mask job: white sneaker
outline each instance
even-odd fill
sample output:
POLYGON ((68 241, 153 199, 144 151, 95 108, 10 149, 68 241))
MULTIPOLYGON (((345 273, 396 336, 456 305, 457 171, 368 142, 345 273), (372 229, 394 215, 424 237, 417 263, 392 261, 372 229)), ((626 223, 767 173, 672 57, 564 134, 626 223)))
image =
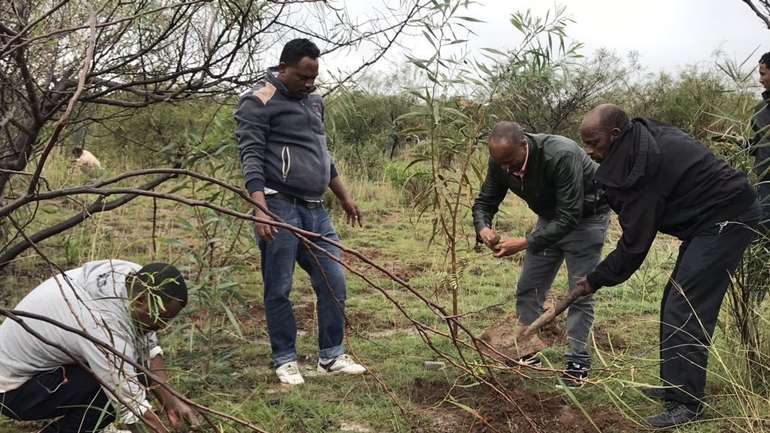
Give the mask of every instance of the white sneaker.
POLYGON ((276 368, 275 372, 281 383, 292 385, 296 385, 303 384, 304 380, 299 370, 298 365, 296 361, 292 361, 283 364, 276 368))
POLYGON ((317 365, 317 372, 324 374, 332 374, 341 373, 355 375, 366 373, 366 368, 363 366, 355 362, 351 357, 346 354, 343 354, 325 363, 320 358, 317 365))

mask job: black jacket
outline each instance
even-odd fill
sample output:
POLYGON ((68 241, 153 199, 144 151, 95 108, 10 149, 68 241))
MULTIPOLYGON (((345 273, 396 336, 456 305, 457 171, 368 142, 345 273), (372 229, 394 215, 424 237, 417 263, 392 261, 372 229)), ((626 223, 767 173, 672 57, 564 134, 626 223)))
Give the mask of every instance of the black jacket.
POLYGON ((605 200, 598 194, 594 179, 594 175, 598 167, 574 141, 562 136, 542 134, 526 134, 529 144, 529 154, 526 172, 522 181, 519 177, 507 174, 490 156, 486 178, 473 205, 473 221, 477 233, 485 227, 490 227, 493 219, 508 191, 512 191, 526 202, 532 211, 550 221, 527 236, 530 251, 537 253, 559 240, 575 228, 581 217, 610 211, 605 200))
POLYGON ((613 143, 608 154, 596 173, 596 181, 604 187, 609 205, 618 215, 623 232, 615 250, 606 257, 587 278, 593 289, 619 284, 629 278, 641 265, 658 231, 686 240, 719 222, 736 218, 749 209, 756 200, 754 192, 744 175, 713 155, 704 145, 677 128, 649 119, 632 119, 621 137, 613 143))
POLYGON ((750 144, 750 152, 754 155, 755 161, 754 170, 760 181, 766 182, 770 181, 770 91, 765 91, 762 95, 764 101, 755 108, 755 113, 752 118, 752 128, 754 134, 750 144))

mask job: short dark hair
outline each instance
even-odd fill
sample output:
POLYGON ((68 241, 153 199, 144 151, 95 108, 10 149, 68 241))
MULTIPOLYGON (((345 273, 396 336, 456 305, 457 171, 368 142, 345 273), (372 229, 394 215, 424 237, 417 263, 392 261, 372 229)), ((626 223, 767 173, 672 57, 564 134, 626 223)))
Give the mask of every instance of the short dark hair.
POLYGON ((290 66, 295 66, 303 57, 308 57, 314 60, 320 56, 320 50, 312 41, 302 38, 294 39, 285 44, 280 55, 280 63, 289 65, 290 66))
POLYGON ((180 271, 172 265, 165 263, 156 262, 144 266, 132 276, 134 277, 131 283, 131 297, 138 296, 146 292, 150 292, 154 295, 159 296, 165 306, 172 300, 179 302, 184 306, 188 303, 188 292, 186 283, 180 271))
POLYGON ((764 64, 767 68, 770 68, 770 52, 765 52, 761 57, 759 61, 760 64, 764 64))
POLYGON ((83 153, 83 148, 79 147, 74 147, 72 150, 72 155, 76 157, 80 157, 83 153))

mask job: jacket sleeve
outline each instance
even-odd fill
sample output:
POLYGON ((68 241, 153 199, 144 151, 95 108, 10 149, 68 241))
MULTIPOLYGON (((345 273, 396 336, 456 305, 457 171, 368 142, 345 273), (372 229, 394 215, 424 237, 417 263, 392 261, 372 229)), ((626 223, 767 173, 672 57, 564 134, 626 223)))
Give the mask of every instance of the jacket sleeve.
POLYGON ((614 286, 627 280, 642 264, 657 234, 657 228, 664 211, 664 199, 652 190, 652 187, 637 194, 627 194, 619 214, 619 220, 622 230, 622 235, 617 244, 616 248, 586 277, 593 290, 606 286, 614 286))
POLYGON ((235 119, 237 124, 236 135, 239 145, 239 153, 242 171, 247 190, 251 193, 264 190, 265 181, 264 176, 264 157, 267 140, 270 130, 269 117, 265 105, 255 96, 249 94, 242 97, 235 115, 235 119))
MULTIPOLYGON (((339 176, 336 166, 327 145, 327 152, 329 152, 330 162, 330 181, 339 176)), ((321 97, 321 119, 324 124, 325 122, 325 101, 321 97)), ((325 130, 325 124, 324 126, 324 132, 325 130)))
POLYGON ((477 234, 485 227, 491 227, 493 217, 498 212, 500 203, 504 200, 508 190, 507 185, 500 181, 499 177, 496 175, 498 168, 492 158, 489 158, 487 174, 477 197, 474 202, 472 210, 474 227, 477 234))
POLYGON ((582 161, 573 153, 563 153, 557 158, 552 175, 555 180, 556 207, 554 219, 534 231, 527 236, 529 245, 528 250, 534 253, 538 253, 567 235, 576 227, 582 212, 584 195, 583 180, 583 168, 582 161))

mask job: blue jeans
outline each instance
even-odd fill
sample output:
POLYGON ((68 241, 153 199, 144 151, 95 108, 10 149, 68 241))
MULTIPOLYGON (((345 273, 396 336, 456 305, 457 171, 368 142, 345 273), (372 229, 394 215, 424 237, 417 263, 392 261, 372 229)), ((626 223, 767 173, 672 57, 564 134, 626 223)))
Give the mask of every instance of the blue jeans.
MULTIPOLYGON (((346 285, 343 267, 323 253, 303 244, 288 230, 280 229, 272 242, 259 239, 262 275, 264 284, 264 302, 269 336, 271 344, 273 364, 277 366, 297 359, 295 342, 297 330, 291 302, 289 298, 292 287, 292 280, 296 262, 309 274, 317 299, 317 312, 319 329, 318 340, 320 358, 331 359, 344 353, 342 342, 344 336, 346 285)), ((321 206, 312 209, 277 197, 266 196, 268 208, 285 222, 299 228, 317 233, 334 240, 339 240, 327 211, 321 206)), ((313 243, 336 257, 341 259, 341 251, 337 247, 320 240, 313 243)))

